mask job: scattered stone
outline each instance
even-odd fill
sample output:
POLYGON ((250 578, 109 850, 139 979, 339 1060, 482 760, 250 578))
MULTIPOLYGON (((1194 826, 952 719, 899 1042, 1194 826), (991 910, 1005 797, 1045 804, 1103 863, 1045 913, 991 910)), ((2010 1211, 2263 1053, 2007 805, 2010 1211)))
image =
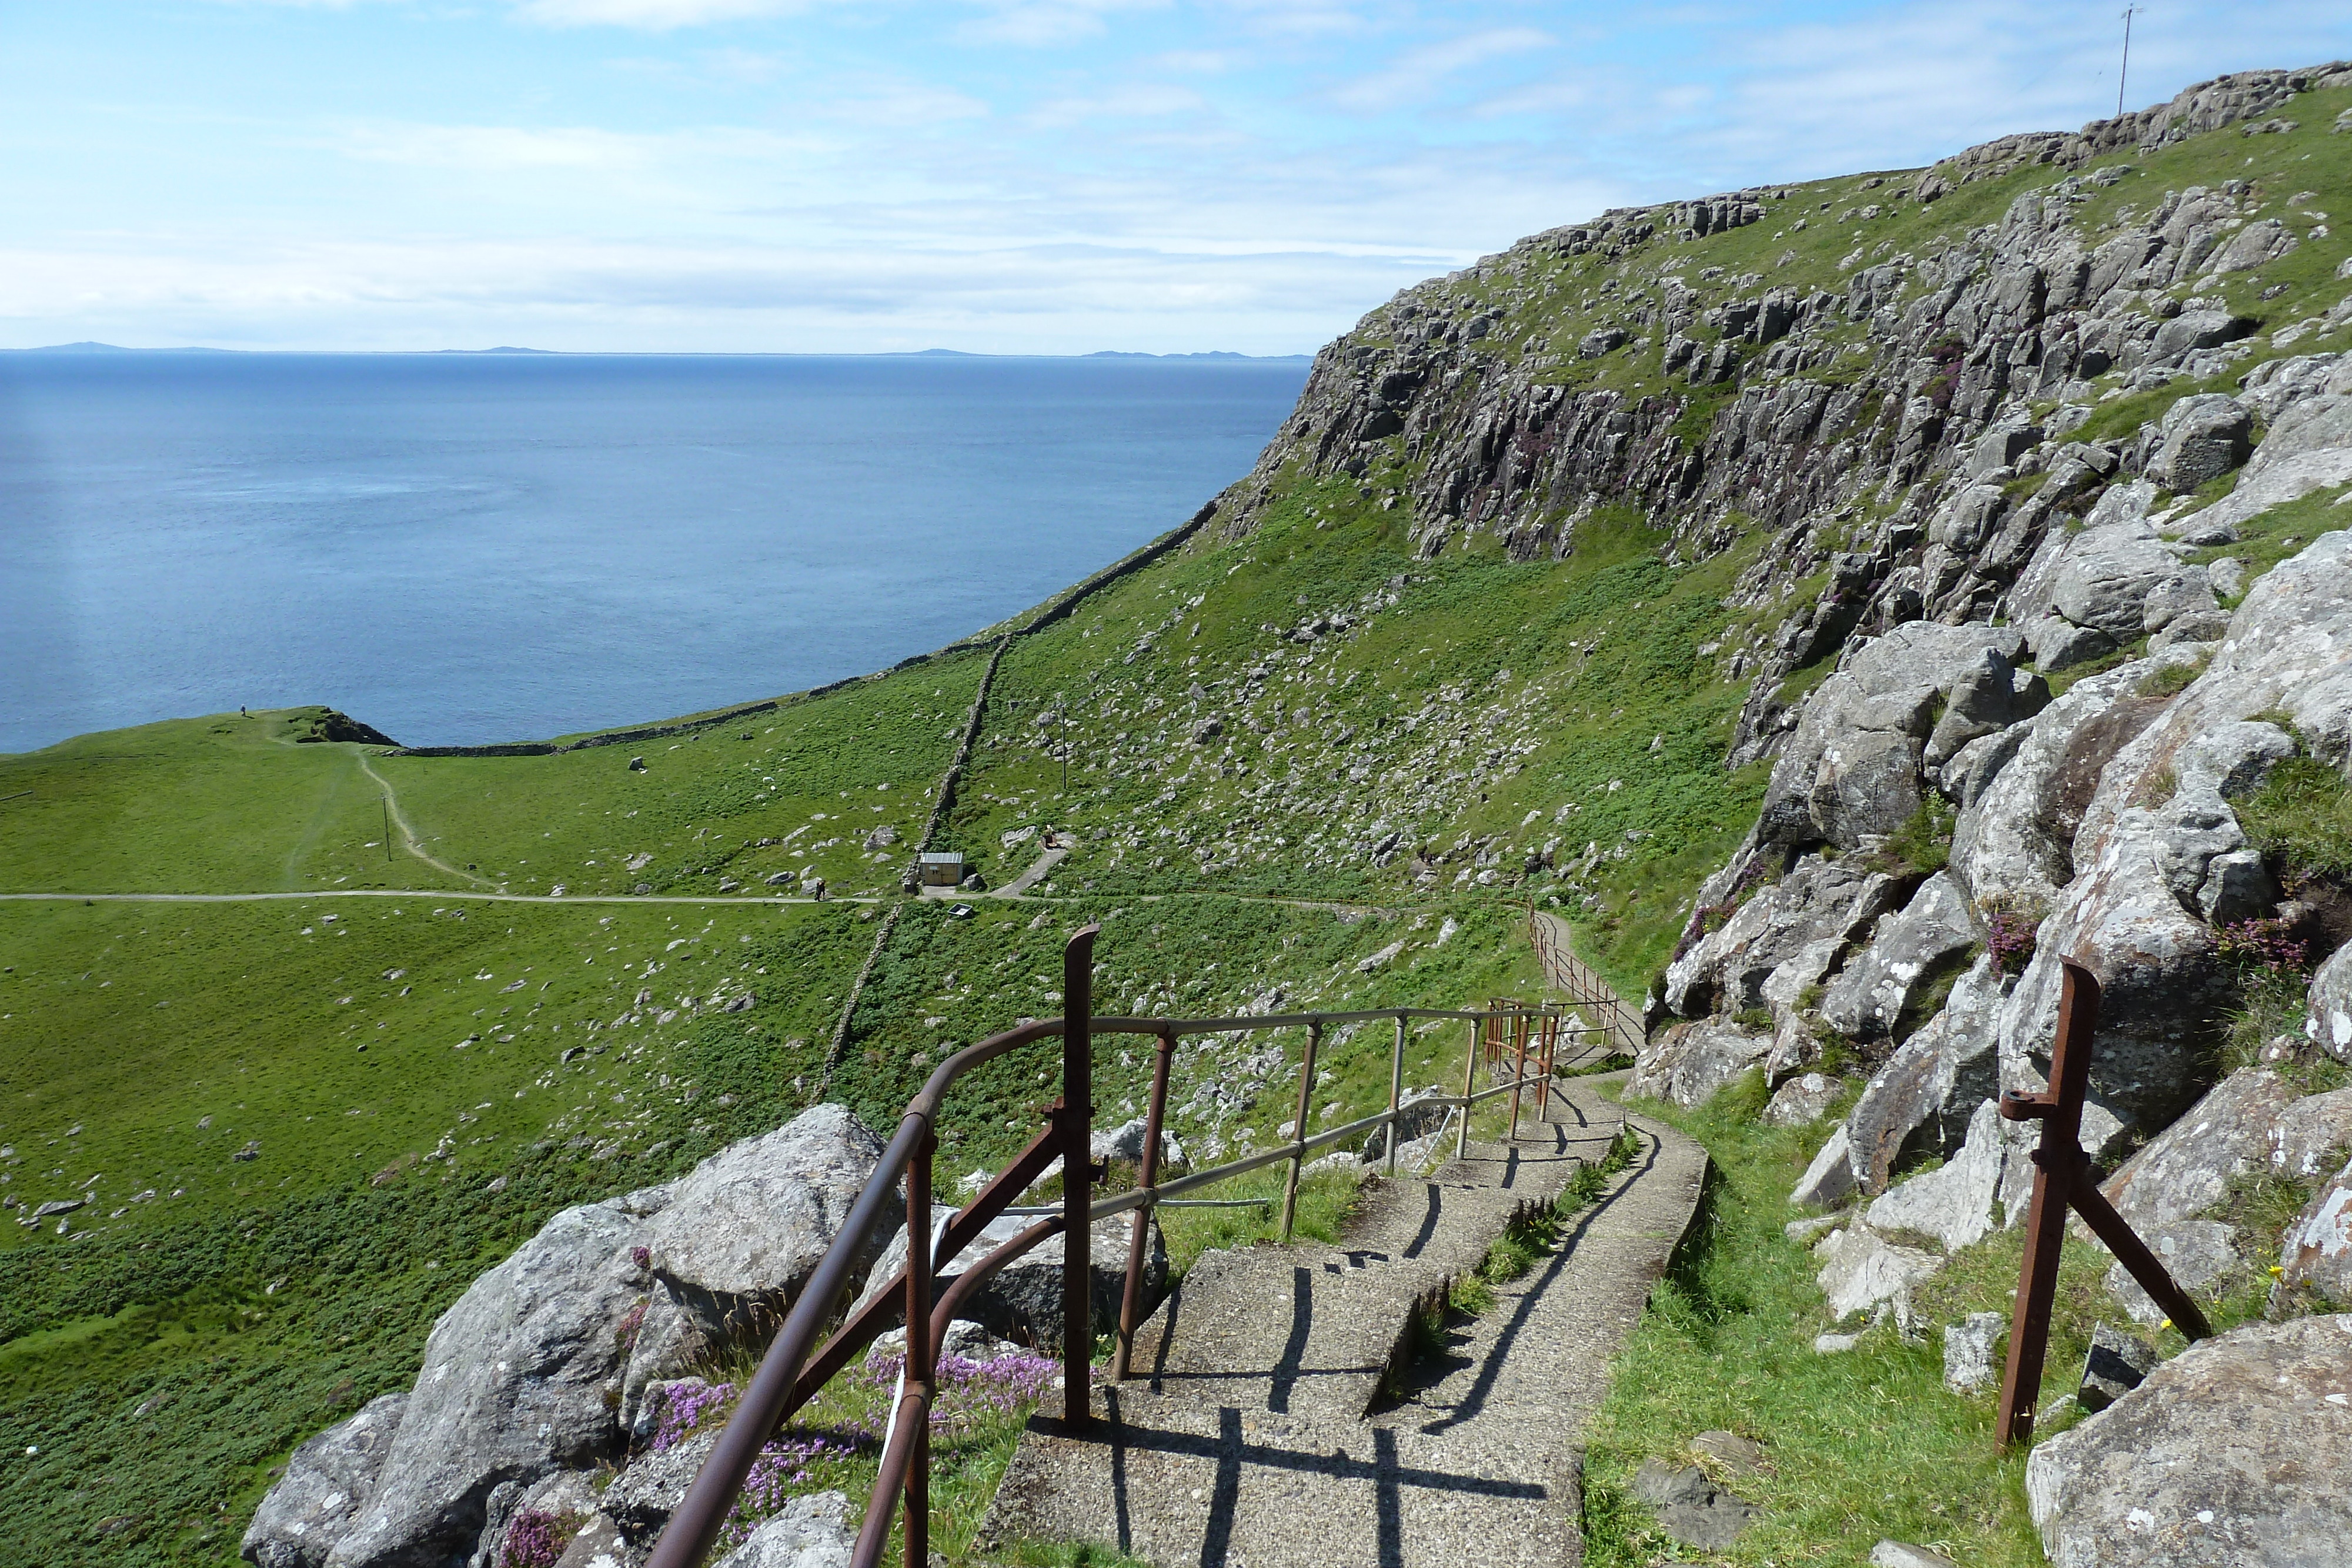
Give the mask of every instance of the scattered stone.
POLYGON ((2169 491, 2188 492, 2242 464, 2252 453, 2252 412, 2234 399, 2221 394, 2199 394, 2181 399, 2166 413, 2160 424, 2161 444, 2145 468, 2148 476, 2169 491))
POLYGON ((1710 1552, 1727 1548, 1762 1512, 1716 1484, 1698 1467, 1675 1468, 1653 1456, 1642 1463, 1629 1489, 1632 1497, 1654 1509, 1661 1531, 1681 1543, 1710 1552))
POLYGON ((627 770, 635 772, 644 772, 647 770, 647 766, 644 757, 640 756, 630 758, 627 765, 627 770))
POLYGON ((1809 1246, 1828 1231, 1848 1223, 1855 1217, 1850 1210, 1791 1221, 1783 1226, 1784 1234, 1790 1241, 1801 1246, 1809 1246))
POLYGON ((1873 1568, 1959 1568, 1953 1560, 1940 1553, 1921 1547, 1883 1538, 1873 1549, 1869 1561, 1873 1568))
POLYGON ((1884 1229, 1911 1231, 1934 1236, 1949 1253, 1973 1245, 1994 1228, 2021 1220, 2030 1197, 2033 1169, 2031 1155, 2040 1136, 2036 1125, 2001 1121, 1996 1102, 1979 1102, 1963 1146, 1948 1163, 1901 1183, 1874 1201, 1865 1213, 1870 1225, 1884 1229))
POLYGON ((2352 1315, 2250 1324, 2189 1347, 2105 1411, 2035 1446, 2025 1470, 2029 1507, 2051 1561, 2074 1568, 2177 1568, 2182 1564, 2319 1564, 2338 1563, 2352 1534, 2352 1493, 2342 1482, 2352 1471, 2352 1315))
POLYGON ((2105 1409, 2139 1385, 2159 1363, 2153 1347, 2103 1322, 2095 1325, 2075 1396, 2085 1410, 2095 1414, 2105 1409))
POLYGON ((1825 1262, 1817 1278, 1832 1317, 1841 1320, 1884 1303, 1907 1302, 1908 1291, 1940 1270, 1945 1260, 1927 1251, 1891 1244, 1864 1225, 1854 1224, 1828 1237, 1813 1248, 1813 1255, 1825 1262))
POLYGON ((1991 1385, 1999 1376, 1997 1351, 2007 1323, 1998 1312, 1971 1312, 1962 1323, 1948 1325, 1944 1331, 1944 1380, 1947 1387, 1957 1393, 1969 1393, 1991 1385))
POLYGON ((555 1568, 640 1568, 645 1557, 627 1538, 614 1520, 600 1511, 583 1526, 556 1562, 555 1568))

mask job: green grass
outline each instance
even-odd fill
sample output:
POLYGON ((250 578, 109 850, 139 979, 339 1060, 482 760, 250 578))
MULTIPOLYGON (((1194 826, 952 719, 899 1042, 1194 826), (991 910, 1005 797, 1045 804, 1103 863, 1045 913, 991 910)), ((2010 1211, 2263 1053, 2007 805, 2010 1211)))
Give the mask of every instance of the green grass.
POLYGON ((2293 878, 2352 879, 2352 789, 2339 772, 2315 758, 2299 756, 2278 764, 2261 790, 2241 805, 2239 812, 2249 838, 2268 855, 2274 856, 2293 878))

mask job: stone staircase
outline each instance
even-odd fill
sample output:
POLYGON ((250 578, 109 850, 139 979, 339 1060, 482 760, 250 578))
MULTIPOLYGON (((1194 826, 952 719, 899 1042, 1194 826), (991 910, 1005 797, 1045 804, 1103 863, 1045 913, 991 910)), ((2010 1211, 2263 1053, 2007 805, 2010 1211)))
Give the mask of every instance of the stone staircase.
POLYGON ((1628 1116, 1601 1092, 1601 1079, 1554 1085, 1549 1124, 1524 1115, 1517 1143, 1479 1144, 1428 1177, 1375 1186, 1339 1244, 1265 1245, 1204 1257, 1137 1336, 1132 1381, 1096 1390, 1097 1423, 1078 1434, 1043 1416, 1034 1420, 1003 1480, 982 1537, 1097 1541, 1168 1568, 1580 1563, 1580 1436, 1606 1388, 1607 1371, 1696 1209, 1706 1155, 1673 1131, 1628 1116), (1581 1164, 1599 1161, 1629 1120, 1640 1137, 1640 1153, 1523 1279, 1496 1288, 1496 1302, 1433 1357, 1410 1359, 1412 1312, 1480 1262, 1516 1214, 1556 1200, 1581 1164))

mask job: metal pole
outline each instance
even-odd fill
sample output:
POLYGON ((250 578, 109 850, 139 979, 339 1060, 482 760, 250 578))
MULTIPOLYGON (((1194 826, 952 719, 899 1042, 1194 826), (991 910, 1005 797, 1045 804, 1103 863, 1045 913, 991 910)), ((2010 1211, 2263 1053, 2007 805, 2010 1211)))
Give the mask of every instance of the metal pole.
POLYGON ((1392 1050, 1391 1078, 1388 1106, 1391 1120, 1387 1126, 1386 1176, 1392 1179, 1396 1173, 1400 1128, 1396 1117, 1400 1105, 1402 1074, 1402 1061, 1407 1034, 1407 1021, 1401 1012, 1396 1019, 1394 1045, 1392 1050))
POLYGON ((1467 1131, 1471 1107, 1468 1103, 1475 1087, 1475 1075, 1480 1047, 1482 1020, 1474 1019, 1469 1026, 1469 1048, 1466 1054, 1463 1091, 1464 1104, 1461 1109, 1454 1158, 1460 1160, 1466 1155, 1467 1131))
POLYGON ((380 802, 383 808, 384 856, 388 863, 393 860, 389 818, 388 798, 381 798, 380 802))
POLYGON ((1092 1345, 1091 1275, 1089 1200, 1091 1101, 1091 988, 1092 947, 1100 926, 1090 923, 1073 936, 1066 947, 1064 971, 1064 1094, 1063 1128, 1064 1216, 1064 1333, 1065 1422, 1073 1428, 1085 1428, 1091 1421, 1089 1380, 1092 1345))
POLYGON ((929 1411, 936 1380, 936 1348, 930 1336, 934 1268, 931 1227, 932 1160, 937 1137, 927 1133, 910 1159, 908 1181, 907 1356, 905 1375, 908 1387, 921 1389, 926 1414, 917 1431, 908 1434, 913 1451, 905 1486, 905 1543, 907 1568, 928 1568, 929 1456, 929 1411))
MULTIPOLYGON (((1301 1145, 1307 1135, 1307 1120, 1311 1103, 1322 1023, 1318 1020, 1309 1024, 1307 1039, 1302 1061, 1297 1115, 1293 1129, 1293 1144, 1301 1145)), ((1280 1241, 1287 1245, 1292 1238, 1297 1192, 1302 1168, 1303 1150, 1296 1147, 1288 1160, 1280 1225, 1280 1241)))
POLYGON ((2128 68, 2128 54, 2132 17, 2139 6, 2129 6, 2123 15, 2126 25, 2121 68, 2119 71, 2116 115, 2119 119, 2124 114, 2125 89, 2128 68))
MULTIPOLYGON (((1139 1315, 1142 1278, 1148 1254, 1148 1235, 1154 1206, 1147 1204, 1134 1212, 1112 1375, 1114 1382, 1124 1382, 1130 1375, 1132 1343, 1139 1315)), ((1163 1032, 1157 1039, 1152 1084, 1149 1100, 1139 1186, 1148 1191, 1156 1186, 1166 1095, 1174 1043, 1172 1033, 1163 1032)))
POLYGON ((1510 1101, 1509 1131, 1508 1141, 1515 1142, 1517 1137, 1522 1094, 1525 1084, 1530 1019, 1530 1015, 1521 1011, 1513 1020, 1513 1034, 1516 1049, 1515 1073, 1510 1101))
MULTIPOLYGON (((2069 1155, 2079 1154, 2079 1126, 2089 1063, 2088 1040, 2096 1019, 2099 987, 2088 971, 2071 962, 2063 963, 2059 1019, 2053 1048, 2049 1093, 2038 1106, 2043 1124, 2031 1198, 2024 1254, 1996 1425, 1997 1439, 2004 1446, 2021 1444, 2031 1438, 2060 1262, 2070 1186, 2078 1173, 2069 1155)), ((2026 1109, 2015 1103, 2021 1097, 2004 1096, 2004 1109, 2026 1109)))

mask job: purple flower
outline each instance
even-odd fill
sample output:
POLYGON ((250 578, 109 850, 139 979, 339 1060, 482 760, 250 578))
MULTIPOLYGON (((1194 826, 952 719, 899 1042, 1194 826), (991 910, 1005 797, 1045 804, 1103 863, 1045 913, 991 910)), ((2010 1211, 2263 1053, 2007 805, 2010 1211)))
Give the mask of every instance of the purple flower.
POLYGON ((578 1515, 526 1509, 520 1511, 510 1521, 500 1553, 500 1568, 553 1568, 584 1521, 578 1515))

